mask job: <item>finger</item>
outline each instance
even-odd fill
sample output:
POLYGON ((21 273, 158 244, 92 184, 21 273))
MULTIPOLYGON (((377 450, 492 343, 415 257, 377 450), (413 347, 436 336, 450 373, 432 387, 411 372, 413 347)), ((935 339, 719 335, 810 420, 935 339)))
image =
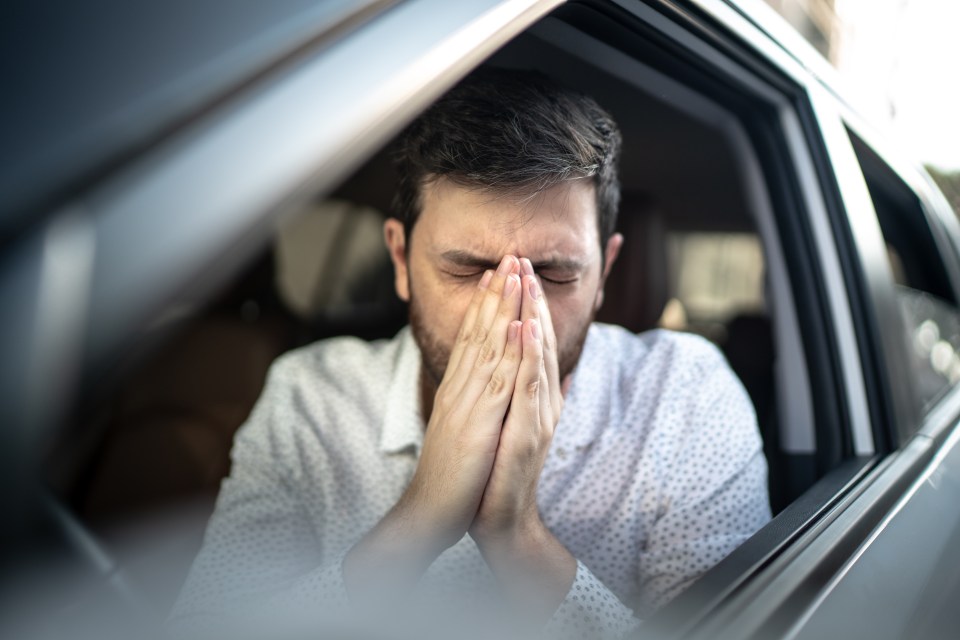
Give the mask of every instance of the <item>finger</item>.
MULTIPOLYGON (((456 388, 461 388, 472 374, 482 350, 486 362, 495 365, 495 359, 491 359, 491 352, 497 357, 501 354, 505 343, 507 323, 516 317, 501 319, 494 332, 494 327, 504 302, 505 287, 510 279, 519 269, 519 262, 514 256, 506 255, 502 260, 496 272, 492 275, 489 285, 484 293, 471 328, 461 339, 462 349, 452 381, 456 388), (488 340, 491 336, 495 337, 488 345, 488 340)), ((511 286, 517 285, 516 281, 511 281, 511 286)), ((492 365, 487 370, 492 373, 492 365)), ((512 289, 507 295, 509 299, 512 289)), ((508 304, 514 304, 508 299, 508 304)))
POLYGON ((550 310, 545 297, 541 296, 540 302, 541 318, 541 326, 543 330, 544 358, 544 364, 549 382, 550 395, 552 404, 557 415, 559 415, 559 408, 562 404, 562 393, 559 366, 559 347, 550 310))
POLYGON ((547 370, 545 359, 542 359, 540 370, 539 403, 540 428, 545 429, 550 429, 550 435, 552 438, 552 429, 555 425, 554 415, 555 415, 553 400, 553 390, 547 370))
POLYGON ((484 343, 479 349, 472 369, 466 366, 461 367, 458 376, 464 376, 462 391, 467 402, 475 401, 483 391, 494 371, 505 354, 509 330, 513 322, 518 322, 521 302, 521 284, 517 274, 510 274, 506 280, 498 307, 484 343))
POLYGON ((522 301, 521 320, 525 322, 532 319, 539 319, 540 315, 540 311, 538 301, 538 297, 542 295, 542 288, 537 277, 533 272, 533 268, 528 259, 521 260, 521 270, 524 296, 522 301))
POLYGON ((469 304, 457 336, 454 343, 444 376, 444 380, 450 378, 456 370, 462 355, 464 346, 472 332, 478 315, 481 304, 485 298, 485 293, 494 274, 493 270, 487 270, 481 278, 469 304))
POLYGON ((475 404, 475 417, 482 420, 486 420, 492 417, 501 417, 505 414, 513 396, 522 357, 522 323, 518 320, 512 320, 507 327, 507 337, 504 353, 493 373, 485 385, 481 395, 475 404))
POLYGON ((537 320, 523 321, 521 333, 522 341, 522 358, 520 363, 512 399, 510 405, 510 424, 532 429, 534 434, 539 431, 540 411, 540 390, 542 382, 541 374, 543 355, 540 326, 537 320))
POLYGON ((541 350, 541 356, 539 359, 539 375, 538 394, 537 398, 538 404, 539 426, 542 428, 553 426, 553 408, 551 402, 551 388, 549 376, 547 371, 546 354, 544 340, 543 323, 539 320, 531 321, 531 333, 535 335, 540 342, 541 350))
MULTIPOLYGON (((551 394, 550 399, 555 413, 558 413, 562 397, 560 389, 557 342, 547 301, 544 295, 540 279, 534 275, 524 275, 524 294, 522 305, 521 318, 525 320, 530 319, 537 319, 542 335, 542 345, 544 356, 544 364, 551 394)), ((526 270, 527 265, 522 265, 522 269, 526 270)))
POLYGON ((519 268, 515 257, 507 255, 503 257, 497 270, 492 275, 489 285, 484 292, 475 320, 469 332, 464 337, 463 343, 462 364, 471 367, 479 350, 485 340, 501 300, 504 287, 508 276, 514 269, 519 268))
POLYGON ((529 276, 535 275, 534 269, 531 261, 527 258, 520 258, 520 270, 521 276, 531 275, 529 276))

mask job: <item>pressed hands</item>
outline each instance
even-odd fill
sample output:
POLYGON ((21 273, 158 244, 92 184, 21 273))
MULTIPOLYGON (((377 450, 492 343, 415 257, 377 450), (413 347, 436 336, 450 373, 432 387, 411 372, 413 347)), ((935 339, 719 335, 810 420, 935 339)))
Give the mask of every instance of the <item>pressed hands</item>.
POLYGON ((416 472, 400 500, 370 533, 349 552, 344 563, 344 576, 351 596, 388 600, 408 589, 443 551, 469 533, 504 590, 524 611, 544 620, 564 598, 574 578, 577 562, 542 523, 536 504, 537 484, 563 404, 557 358, 557 344, 546 301, 530 261, 507 255, 496 270, 485 272, 468 308, 435 397, 416 472))

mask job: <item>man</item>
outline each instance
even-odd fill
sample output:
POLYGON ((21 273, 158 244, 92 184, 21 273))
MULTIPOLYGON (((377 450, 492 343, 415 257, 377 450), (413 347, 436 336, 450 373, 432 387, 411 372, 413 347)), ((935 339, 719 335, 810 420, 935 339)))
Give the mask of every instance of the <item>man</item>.
POLYGON ((404 133, 398 145, 399 186, 395 215, 384 225, 398 295, 410 304, 410 326, 391 341, 369 344, 348 338, 319 343, 284 356, 274 365, 260 401, 234 443, 232 475, 225 481, 206 538, 176 610, 176 618, 225 613, 241 604, 272 597, 293 608, 381 607, 420 590, 498 593, 530 620, 578 633, 622 633, 636 624, 631 612, 646 612, 672 598, 769 519, 765 463, 749 399, 717 351, 701 338, 660 331, 636 336, 618 328, 591 324, 623 240, 613 231, 620 194, 616 171, 621 137, 613 121, 595 102, 526 72, 478 72, 439 101, 404 133))

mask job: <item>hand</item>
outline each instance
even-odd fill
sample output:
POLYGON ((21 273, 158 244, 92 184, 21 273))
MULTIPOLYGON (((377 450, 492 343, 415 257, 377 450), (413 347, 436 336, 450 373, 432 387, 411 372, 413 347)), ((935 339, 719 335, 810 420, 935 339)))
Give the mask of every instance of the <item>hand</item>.
POLYGON ((466 313, 443 378, 438 388, 425 436, 418 468, 401 502, 415 504, 441 548, 445 548, 457 542, 467 531, 477 511, 494 462, 505 414, 511 400, 521 362, 521 341, 520 330, 521 295, 520 264, 516 258, 508 255, 503 258, 497 272, 483 277, 490 284, 481 283, 466 313))
POLYGON ((539 479, 563 405, 557 355, 557 343, 548 306, 529 260, 523 258, 521 265, 523 291, 521 312, 522 324, 522 357, 511 402, 500 436, 494 464, 470 532, 491 568, 505 586, 517 596, 522 609, 535 618, 549 615, 567 592, 576 572, 576 561, 541 521, 536 502, 536 495, 539 479))
POLYGON ((404 494, 387 516, 348 554, 344 567, 348 584, 381 581, 384 568, 391 568, 408 577, 417 577, 445 549, 455 543, 466 533, 476 514, 493 466, 507 409, 512 399, 521 362, 521 296, 520 263, 514 256, 505 256, 495 273, 485 273, 468 308, 435 399, 416 472, 404 494))
POLYGON ((522 357, 509 410, 501 433, 494 466, 479 509, 470 529, 471 535, 480 543, 490 539, 512 537, 537 526, 540 521, 536 503, 536 492, 539 479, 563 405, 559 376, 556 341, 548 306, 529 260, 523 259, 521 263, 523 292, 521 310, 522 357))

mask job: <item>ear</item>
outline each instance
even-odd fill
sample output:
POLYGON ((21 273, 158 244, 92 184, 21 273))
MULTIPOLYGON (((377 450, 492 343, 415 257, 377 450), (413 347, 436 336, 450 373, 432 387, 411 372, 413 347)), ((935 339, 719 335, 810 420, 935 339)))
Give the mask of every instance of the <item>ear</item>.
POLYGON ((410 298, 405 230, 402 222, 395 218, 388 218, 384 223, 384 238, 395 272, 395 289, 399 298, 405 302, 409 302, 410 298))
POLYGON ((604 286, 608 276, 615 261, 618 256, 623 243, 623 236, 619 233, 614 233, 608 240, 605 248, 604 257, 604 267, 596 297, 594 310, 597 311, 602 305, 604 298, 604 286))

